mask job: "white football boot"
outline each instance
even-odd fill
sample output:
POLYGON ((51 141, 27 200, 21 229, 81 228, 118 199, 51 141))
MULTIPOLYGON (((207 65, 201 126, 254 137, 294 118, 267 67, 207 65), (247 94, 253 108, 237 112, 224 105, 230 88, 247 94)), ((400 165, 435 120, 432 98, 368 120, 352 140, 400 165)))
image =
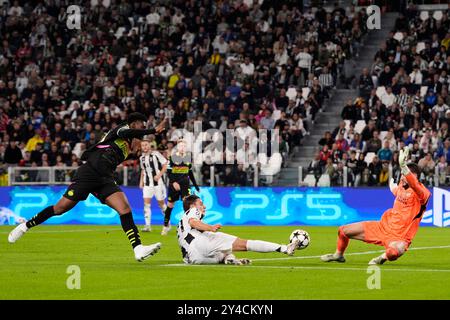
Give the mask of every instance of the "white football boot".
POLYGON ((14 243, 18 240, 28 231, 28 226, 27 228, 26 223, 21 223, 14 229, 9 233, 8 238, 8 242, 10 243, 14 243))
POLYGON ((171 226, 170 223, 168 227, 164 226, 163 227, 161 234, 162 235, 164 236, 168 234, 171 229, 171 226))
POLYGON ((147 259, 151 256, 155 254, 159 251, 161 247, 161 242, 160 244, 159 242, 154 244, 146 246, 142 245, 139 245, 134 248, 135 257, 137 261, 141 262, 147 259))
POLYGON ((343 255, 338 255, 335 253, 331 254, 329 254, 323 255, 321 256, 321 260, 324 262, 332 262, 334 261, 344 263, 346 261, 343 255))
POLYGON ((246 258, 238 259, 232 254, 228 254, 224 259, 224 264, 229 265, 247 265, 251 264, 252 261, 251 260, 246 258))
POLYGON ((370 260, 368 264, 369 265, 381 265, 383 264, 388 260, 382 255, 379 256, 370 260))
POLYGON ((299 248, 298 247, 300 241, 296 236, 295 238, 291 243, 287 245, 287 249, 285 253, 290 256, 294 255, 295 250, 299 248))
POLYGON ((152 231, 151 226, 146 226, 140 230, 143 232, 151 232, 152 231))

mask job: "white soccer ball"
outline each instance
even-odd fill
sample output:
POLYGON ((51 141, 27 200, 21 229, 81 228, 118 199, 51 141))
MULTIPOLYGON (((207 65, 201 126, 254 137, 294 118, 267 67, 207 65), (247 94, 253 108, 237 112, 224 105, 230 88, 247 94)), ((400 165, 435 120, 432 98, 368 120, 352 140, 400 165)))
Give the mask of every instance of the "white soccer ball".
POLYGON ((294 240, 294 239, 298 239, 298 249, 305 249, 310 243, 310 238, 309 234, 305 230, 297 229, 292 232, 289 239, 291 244, 294 240))

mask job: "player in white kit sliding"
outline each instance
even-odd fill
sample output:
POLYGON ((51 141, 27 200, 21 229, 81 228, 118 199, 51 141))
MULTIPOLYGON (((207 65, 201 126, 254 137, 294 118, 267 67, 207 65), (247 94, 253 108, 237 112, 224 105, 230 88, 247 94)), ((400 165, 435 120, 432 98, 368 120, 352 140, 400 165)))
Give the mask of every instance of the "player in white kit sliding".
POLYGON ((242 251, 266 252, 278 252, 289 255, 293 255, 298 245, 298 240, 295 240, 288 245, 283 245, 275 243, 258 240, 246 240, 221 232, 217 232, 221 227, 221 225, 210 225, 202 222, 206 209, 201 199, 195 195, 189 195, 183 201, 183 207, 185 211, 178 225, 177 232, 178 242, 181 249, 184 262, 188 264, 217 264, 221 263, 239 265, 250 264, 252 260, 246 259, 237 259, 232 252, 242 251))
POLYGON ((147 232, 151 231, 151 199, 155 197, 161 210, 163 215, 166 208, 165 200, 167 196, 166 187, 163 178, 163 176, 167 169, 168 161, 162 154, 155 150, 148 140, 143 140, 141 143, 142 154, 140 158, 141 175, 140 178, 140 188, 143 189, 144 209, 145 226, 142 230, 143 232, 147 232))

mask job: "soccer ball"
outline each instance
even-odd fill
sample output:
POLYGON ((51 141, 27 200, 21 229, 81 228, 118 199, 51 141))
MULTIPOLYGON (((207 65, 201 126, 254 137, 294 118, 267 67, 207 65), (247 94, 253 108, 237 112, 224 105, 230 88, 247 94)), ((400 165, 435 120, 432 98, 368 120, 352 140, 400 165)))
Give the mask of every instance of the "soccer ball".
POLYGON ((298 239, 299 240, 298 245, 298 249, 304 249, 308 246, 310 242, 310 238, 309 234, 306 231, 298 229, 292 232, 289 239, 291 244, 294 240, 294 239, 298 239))

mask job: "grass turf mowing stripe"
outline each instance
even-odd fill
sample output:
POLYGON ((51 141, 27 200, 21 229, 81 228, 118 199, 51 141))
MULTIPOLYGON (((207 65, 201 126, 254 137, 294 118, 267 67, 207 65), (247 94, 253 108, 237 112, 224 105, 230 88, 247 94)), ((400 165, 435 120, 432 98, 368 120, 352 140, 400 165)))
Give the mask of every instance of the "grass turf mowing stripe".
MULTIPOLYGON (((329 270, 334 271, 338 270, 353 271, 367 271, 367 268, 347 267, 327 267, 305 266, 263 266, 248 265, 242 266, 230 265, 225 268, 231 267, 248 268, 276 269, 294 269, 317 270, 329 270)), ((421 269, 399 268, 388 268, 380 267, 381 271, 389 271, 412 272, 450 272, 450 269, 421 269)), ((178 267, 226 267, 218 264, 202 265, 175 264, 168 264, 163 266, 178 267)))
MULTIPOLYGON (((94 232, 104 232, 117 231, 121 231, 123 230, 118 227, 118 228, 112 229, 105 229, 101 228, 97 229, 81 229, 75 230, 77 229, 61 230, 34 230, 30 232, 34 233, 75 233, 94 232)), ((10 231, 4 232, 3 230, 0 234, 8 234, 11 232, 10 231)), ((12 231, 13 229, 10 230, 12 231)))
MULTIPOLYGON (((272 258, 262 258, 250 259, 253 261, 274 261, 281 260, 302 259, 314 259, 319 258, 322 256, 320 255, 317 255, 313 256, 302 256, 294 257, 272 258)), ((408 251, 417 250, 423 250, 442 249, 446 249, 450 248, 450 245, 445 245, 443 246, 433 246, 423 247, 409 248, 408 251)), ((381 253, 385 252, 385 250, 380 250, 372 251, 374 250, 370 251, 349 253, 348 253, 344 256, 363 255, 381 253)), ((164 266, 189 266, 186 264, 167 264, 165 265, 161 265, 164 266)), ((198 266, 203 266, 201 265, 195 265, 198 266)), ((202 265, 205 266, 210 266, 208 265, 202 265)))

